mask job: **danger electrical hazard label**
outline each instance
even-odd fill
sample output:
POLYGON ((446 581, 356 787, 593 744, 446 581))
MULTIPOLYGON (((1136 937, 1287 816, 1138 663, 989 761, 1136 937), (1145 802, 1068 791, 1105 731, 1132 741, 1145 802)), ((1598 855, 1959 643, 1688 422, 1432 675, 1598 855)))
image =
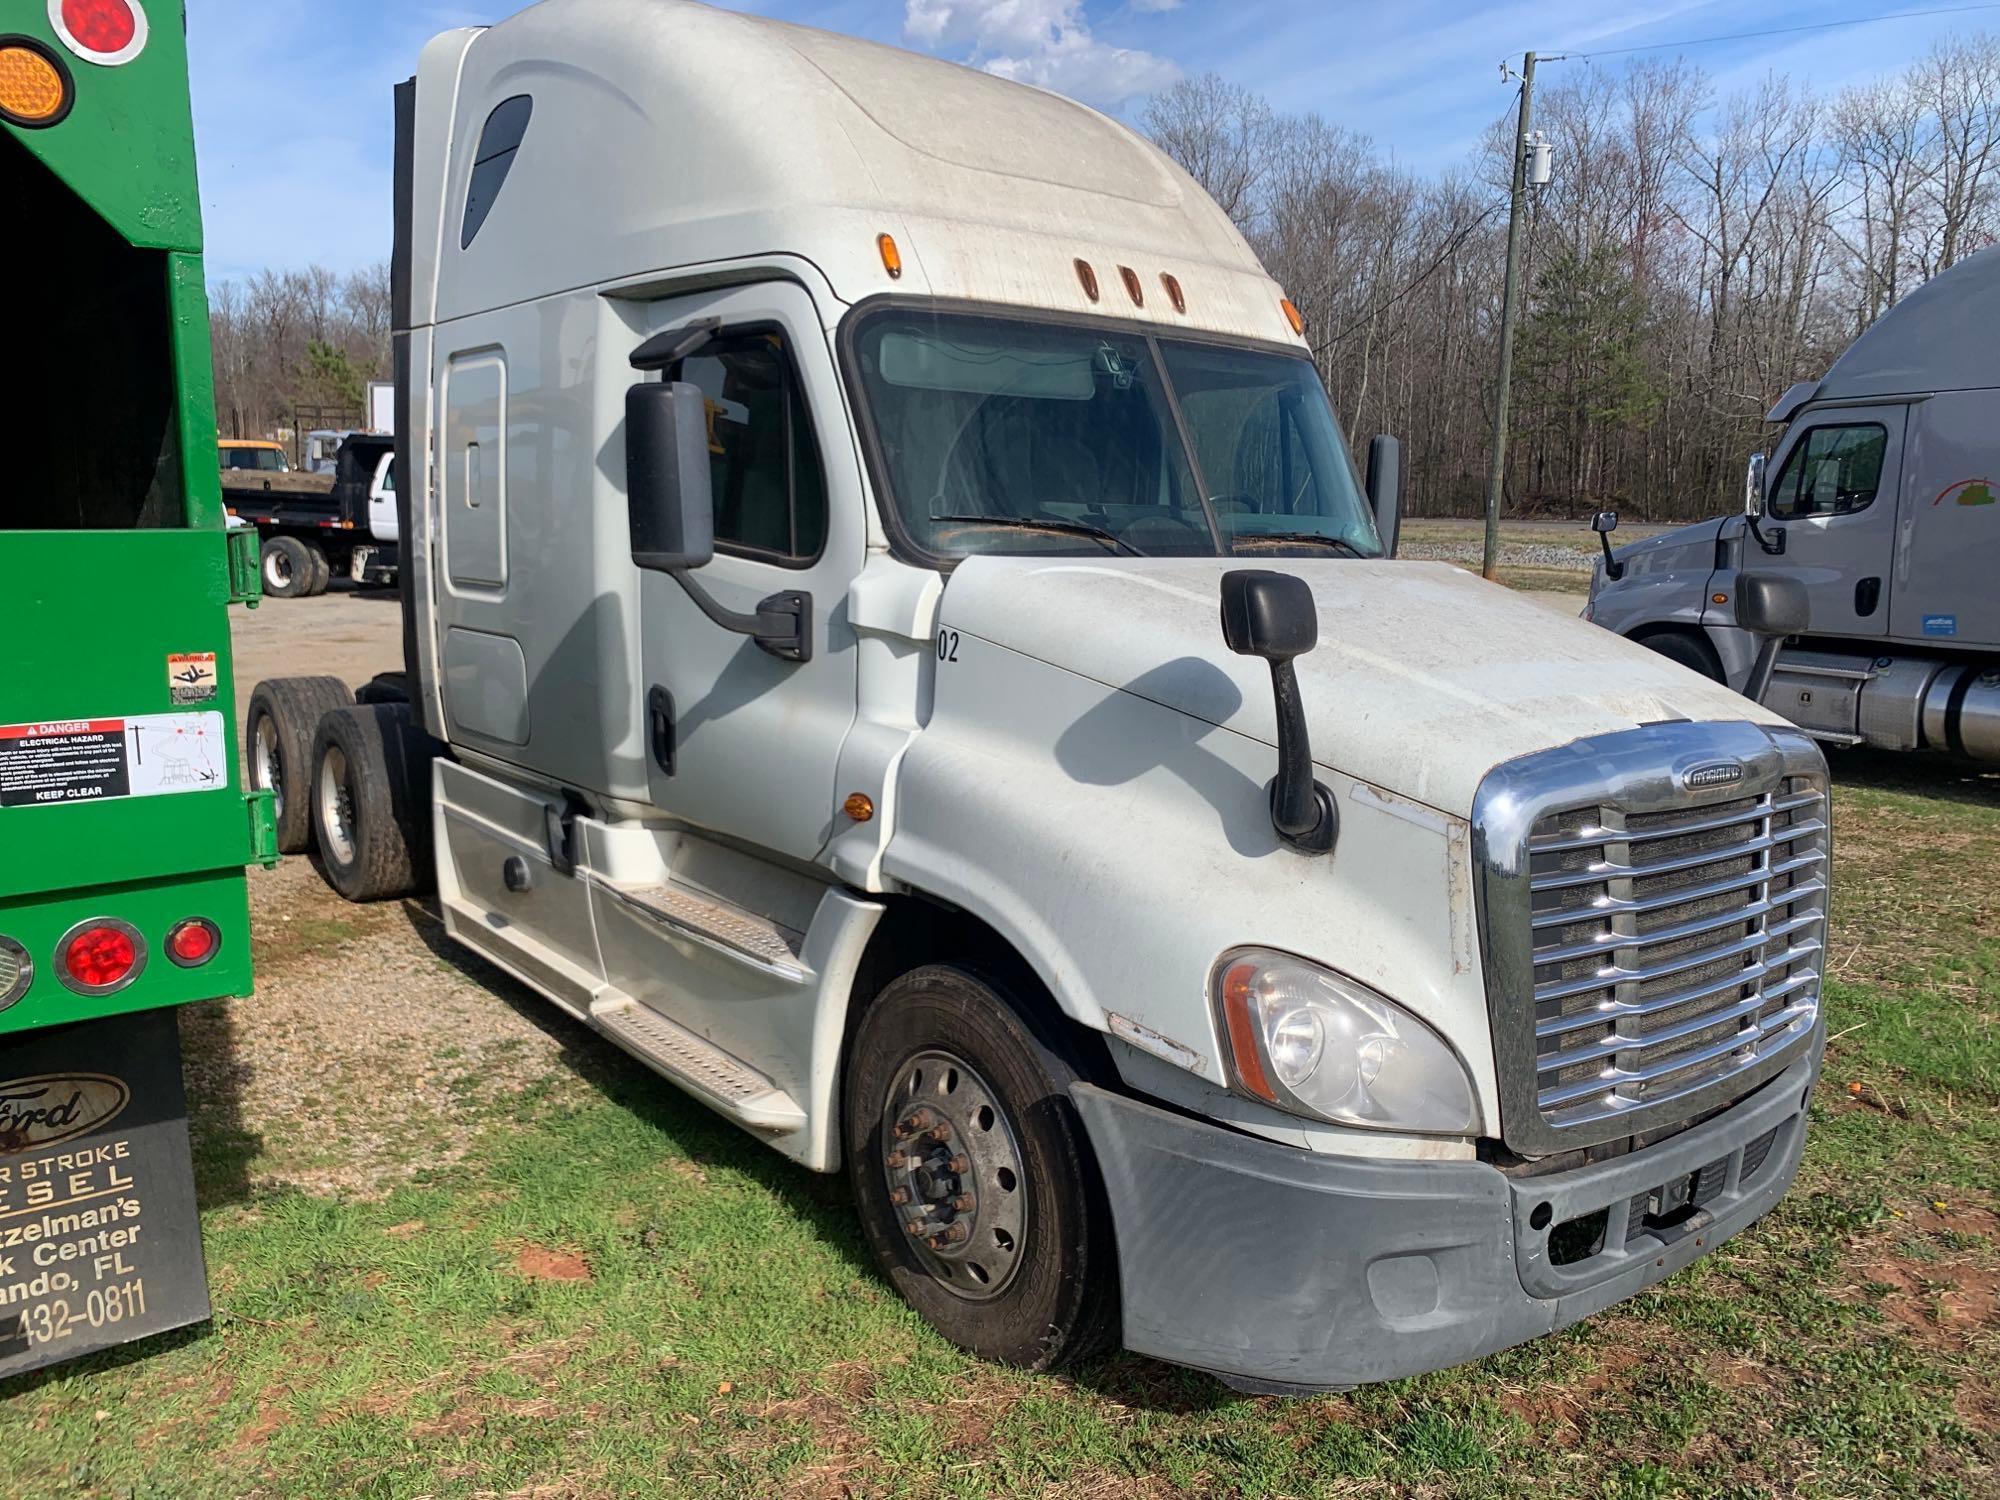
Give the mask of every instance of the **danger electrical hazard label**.
POLYGON ((0 807, 53 805, 216 789, 226 785, 226 737, 222 714, 208 712, 0 725, 0 807))

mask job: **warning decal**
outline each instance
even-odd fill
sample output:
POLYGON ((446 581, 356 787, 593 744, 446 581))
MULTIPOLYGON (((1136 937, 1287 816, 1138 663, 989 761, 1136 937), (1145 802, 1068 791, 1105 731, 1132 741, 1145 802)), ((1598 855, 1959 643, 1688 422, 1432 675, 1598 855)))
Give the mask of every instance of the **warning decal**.
POLYGON ((0 807, 61 804, 214 789, 227 785, 225 725, 220 713, 207 712, 106 719, 55 721, 0 726, 0 807))
POLYGON ((218 688, 216 652, 169 654, 166 658, 166 670, 171 703, 179 705, 210 701, 216 699, 218 688))

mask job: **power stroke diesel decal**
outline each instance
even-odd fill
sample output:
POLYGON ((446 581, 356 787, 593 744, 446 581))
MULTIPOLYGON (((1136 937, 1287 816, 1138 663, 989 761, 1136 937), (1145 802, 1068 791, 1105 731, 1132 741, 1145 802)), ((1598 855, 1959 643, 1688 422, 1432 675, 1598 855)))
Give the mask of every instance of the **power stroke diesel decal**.
POLYGON ((49 721, 0 726, 0 807, 56 805, 134 796, 149 796, 218 789, 227 785, 226 729, 220 712, 203 712, 119 718, 49 721))

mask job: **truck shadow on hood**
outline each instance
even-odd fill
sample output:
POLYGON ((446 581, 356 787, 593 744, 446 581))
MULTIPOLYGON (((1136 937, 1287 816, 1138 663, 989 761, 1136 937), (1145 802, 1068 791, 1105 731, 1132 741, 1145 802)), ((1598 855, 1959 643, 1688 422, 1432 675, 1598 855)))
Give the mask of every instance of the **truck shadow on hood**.
POLYGON ((1223 836, 1238 855, 1252 859, 1276 852, 1279 846, 1270 822, 1267 784, 1252 779, 1206 746, 1204 740, 1231 733, 1219 727, 1242 706, 1242 696, 1235 683, 1211 662, 1185 655, 1147 671, 1073 722, 1058 738, 1054 753, 1063 770, 1083 785, 1120 787, 1158 769, 1176 776, 1215 811, 1223 836))

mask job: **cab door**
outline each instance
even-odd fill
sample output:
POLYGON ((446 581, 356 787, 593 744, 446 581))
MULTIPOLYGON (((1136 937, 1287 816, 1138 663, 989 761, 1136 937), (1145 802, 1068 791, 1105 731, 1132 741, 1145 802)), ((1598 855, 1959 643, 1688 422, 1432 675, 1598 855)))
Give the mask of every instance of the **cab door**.
POLYGON ((393 542, 399 540, 395 485, 395 454, 390 452, 381 456, 371 483, 368 500, 369 532, 378 542, 393 542))
POLYGON ((856 646, 845 612, 846 590, 865 560, 865 522, 860 472, 829 345, 809 294, 792 283, 770 283, 654 303, 634 341, 710 318, 720 320, 715 337, 662 376, 698 386, 706 396, 716 555, 690 578, 725 608, 747 614, 774 593, 798 591, 810 595, 810 657, 787 661, 710 621, 674 576, 639 571, 641 634, 640 722, 646 725, 651 801, 676 819, 769 853, 810 861, 829 840, 836 810, 836 761, 856 711, 856 646))
POLYGON ((1888 633, 1891 610, 1892 567, 1907 409, 1899 405, 1813 412, 1797 425, 1767 493, 1765 531, 1782 526, 1786 549, 1780 557, 1766 559, 1747 536, 1744 542, 1744 567, 1787 571, 1806 586, 1810 599, 1812 632, 1816 635, 1883 636, 1888 633))

